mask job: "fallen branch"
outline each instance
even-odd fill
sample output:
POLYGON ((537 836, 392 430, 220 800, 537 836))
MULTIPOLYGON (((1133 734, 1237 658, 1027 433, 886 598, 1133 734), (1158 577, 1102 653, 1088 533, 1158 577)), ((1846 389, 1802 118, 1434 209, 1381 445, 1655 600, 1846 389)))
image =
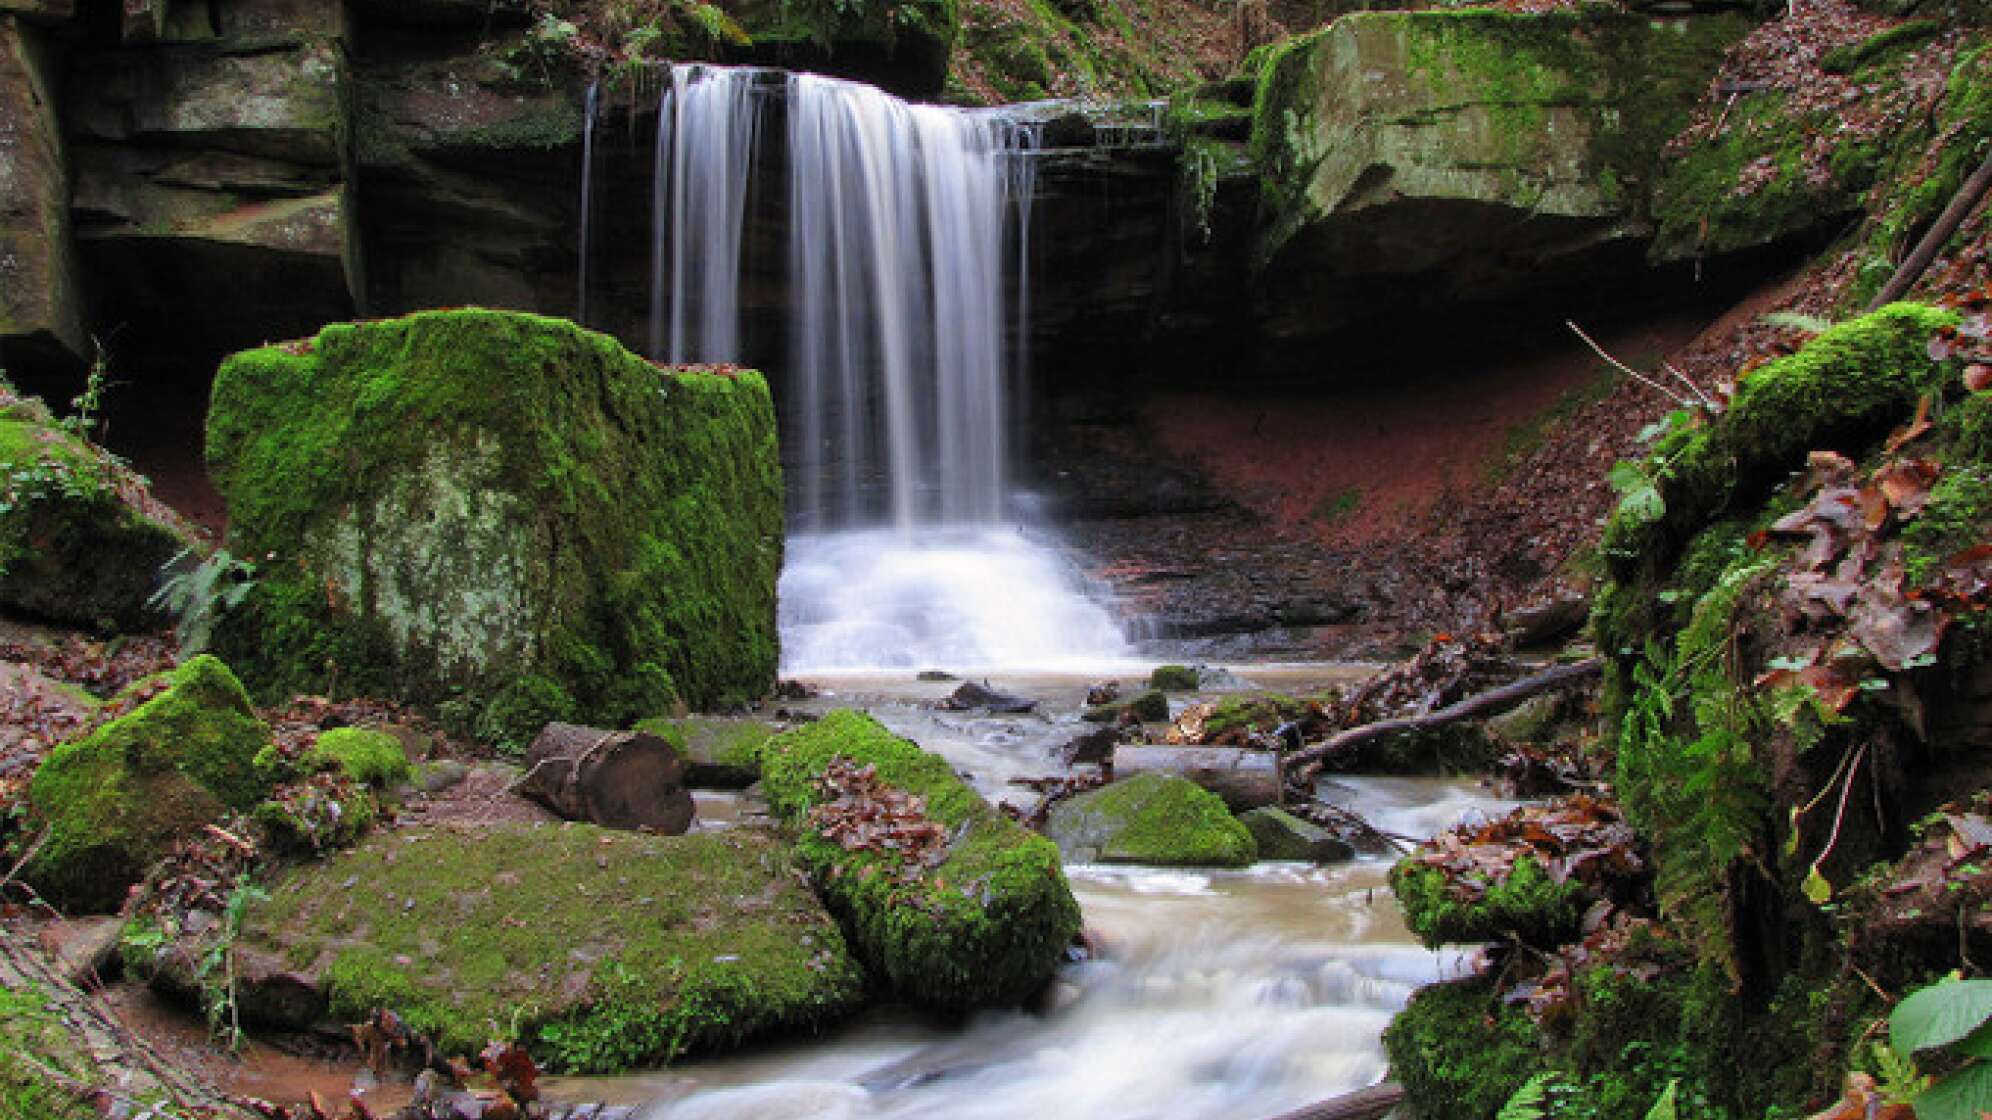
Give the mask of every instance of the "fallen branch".
POLYGON ((1401 1102, 1404 1094, 1401 1084, 1385 1082, 1280 1114, 1271 1120, 1377 1120, 1387 1114, 1401 1102))
POLYGON ((1914 250, 1876 296, 1867 309, 1872 311, 1902 298, 1929 267, 1945 245, 1992 187, 1992 155, 1988 157, 1962 186, 1914 250))
POLYGON ((1531 697, 1600 674, 1603 661, 1594 657, 1575 663, 1562 665, 1477 695, 1425 715, 1379 721, 1339 732, 1321 743, 1287 756, 1286 769, 1304 781, 1310 781, 1326 758, 1381 739, 1495 715, 1531 697))

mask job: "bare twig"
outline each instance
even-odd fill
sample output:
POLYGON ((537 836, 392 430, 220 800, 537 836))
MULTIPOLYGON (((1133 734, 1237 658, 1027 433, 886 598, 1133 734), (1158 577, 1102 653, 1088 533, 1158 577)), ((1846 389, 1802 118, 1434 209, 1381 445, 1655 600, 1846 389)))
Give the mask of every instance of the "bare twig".
POLYGON ((1697 401, 1682 395, 1658 381, 1626 364, 1610 354, 1605 350, 1573 321, 1566 321, 1566 325, 1604 362, 1668 398, 1684 408, 1696 407, 1697 401))

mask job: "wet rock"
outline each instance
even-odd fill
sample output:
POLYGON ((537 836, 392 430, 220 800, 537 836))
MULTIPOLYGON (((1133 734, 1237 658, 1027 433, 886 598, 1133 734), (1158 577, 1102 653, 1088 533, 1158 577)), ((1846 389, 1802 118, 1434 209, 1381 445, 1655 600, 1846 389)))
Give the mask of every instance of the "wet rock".
POLYGON ((1296 860, 1320 863, 1342 862, 1354 858, 1354 848, 1323 828, 1270 805, 1240 814, 1239 819, 1251 833, 1257 843, 1260 858, 1272 860, 1296 860))
POLYGON ((939 670, 923 670, 916 675, 916 680, 922 682, 947 682, 959 679, 953 674, 939 670))
POLYGON ((1588 596, 1568 595, 1529 605, 1506 615, 1507 630, 1516 645, 1525 648, 1545 646, 1576 633, 1588 620, 1590 608, 1588 596))
POLYGON ((1090 684, 1086 693, 1085 702, 1088 706, 1096 706, 1112 704, 1120 698, 1122 685, 1117 681, 1109 680, 1090 684))
POLYGON ((1122 733, 1118 726, 1108 726, 1076 736, 1058 748, 1058 754, 1070 765, 1103 763, 1112 756, 1113 751, 1120 741, 1122 733))
POLYGON ((985 682, 980 684, 971 681, 963 684, 937 706, 946 710, 957 711, 985 710, 993 713, 1010 714, 1022 714, 1034 711, 1040 701, 1007 694, 994 689, 985 682))
POLYGON ((121 917, 102 916, 68 919, 54 925, 43 936, 52 956, 52 962, 62 977, 78 988, 92 990, 116 974, 119 935, 124 923, 121 917))
POLYGON ((1167 664, 1158 666, 1151 672, 1148 683, 1150 689, 1166 692, 1175 691, 1190 691, 1196 689, 1200 682, 1200 674, 1196 668, 1178 664, 1167 664))

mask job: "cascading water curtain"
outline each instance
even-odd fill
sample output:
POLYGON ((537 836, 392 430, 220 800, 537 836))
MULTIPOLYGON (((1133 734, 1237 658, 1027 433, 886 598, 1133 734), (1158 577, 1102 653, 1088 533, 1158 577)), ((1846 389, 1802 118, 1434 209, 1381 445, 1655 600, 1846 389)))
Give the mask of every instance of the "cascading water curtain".
POLYGON ((594 142, 599 90, 598 84, 591 83, 586 92, 584 111, 584 136, 579 241, 578 292, 576 322, 586 325, 589 319, 589 298, 593 233, 592 224, 594 197, 594 142))
POLYGON ((754 177, 763 115, 763 70, 676 64, 661 96, 653 182, 653 245, 648 347, 653 358, 678 363, 736 362, 740 357, 739 308, 742 248, 750 186, 754 177))
POLYGON ((1012 194, 1008 154, 1022 134, 998 116, 907 104, 868 86, 805 74, 789 78, 790 264, 795 307, 791 338, 792 384, 799 413, 802 525, 814 528, 861 523, 875 463, 882 465, 892 524, 996 524, 1006 512, 1008 431, 1004 244, 1012 194))

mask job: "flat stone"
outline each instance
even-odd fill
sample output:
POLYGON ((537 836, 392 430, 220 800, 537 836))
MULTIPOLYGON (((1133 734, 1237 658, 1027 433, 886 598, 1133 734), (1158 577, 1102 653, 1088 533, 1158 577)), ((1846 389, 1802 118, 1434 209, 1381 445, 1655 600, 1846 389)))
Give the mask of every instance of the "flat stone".
POLYGON ((1239 815, 1239 819, 1252 834, 1258 845, 1260 858, 1272 860, 1294 860, 1321 863, 1342 862, 1354 858, 1355 852, 1351 846, 1321 827, 1275 807, 1262 807, 1239 815))

